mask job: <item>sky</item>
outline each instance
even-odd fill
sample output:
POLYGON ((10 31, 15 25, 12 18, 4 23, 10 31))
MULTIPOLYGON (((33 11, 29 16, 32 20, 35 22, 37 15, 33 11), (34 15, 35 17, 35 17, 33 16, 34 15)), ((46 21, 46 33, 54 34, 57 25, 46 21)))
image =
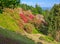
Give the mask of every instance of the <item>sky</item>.
POLYGON ((51 7, 55 4, 59 4, 60 2, 60 0, 21 0, 21 4, 22 3, 29 5, 35 6, 37 4, 42 7, 51 7))

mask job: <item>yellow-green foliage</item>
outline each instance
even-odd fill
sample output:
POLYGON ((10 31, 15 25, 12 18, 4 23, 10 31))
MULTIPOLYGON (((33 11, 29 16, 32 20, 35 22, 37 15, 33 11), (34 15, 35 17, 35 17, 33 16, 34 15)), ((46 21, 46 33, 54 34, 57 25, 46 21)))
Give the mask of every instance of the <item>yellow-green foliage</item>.
POLYGON ((47 36, 40 36, 41 37, 38 39, 43 40, 50 42, 53 42, 55 40, 51 37, 47 36))
POLYGON ((38 32, 35 28, 33 24, 29 23, 28 23, 26 24, 25 25, 26 31, 29 33, 38 33, 38 32))
MULTIPOLYGON (((13 31, 17 31, 22 32, 23 30, 19 28, 19 27, 16 22, 10 15, 14 15, 7 12, 2 13, 4 14, 0 14, 0 26, 1 26, 8 29, 13 31)), ((13 14, 16 15, 18 14, 13 14)))

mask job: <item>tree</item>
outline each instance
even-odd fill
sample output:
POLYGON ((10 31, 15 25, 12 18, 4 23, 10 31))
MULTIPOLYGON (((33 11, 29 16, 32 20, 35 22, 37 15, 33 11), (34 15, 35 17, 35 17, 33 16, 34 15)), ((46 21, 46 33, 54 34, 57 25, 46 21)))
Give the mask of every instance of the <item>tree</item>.
POLYGON ((40 28, 40 32, 41 32, 50 36, 54 38, 55 40, 60 41, 60 4, 55 4, 52 8, 52 9, 48 11, 49 10, 45 10, 43 13, 45 17, 46 22, 47 20, 48 26, 46 26, 42 25, 40 28))
POLYGON ((37 13, 42 14, 42 8, 38 5, 36 3, 35 8, 37 12, 37 13))
POLYGON ((20 4, 20 0, 0 0, 0 12, 2 12, 2 9, 5 8, 13 8, 19 5, 20 4))
POLYGON ((60 4, 55 4, 50 11, 50 15, 49 18, 50 16, 49 21, 49 29, 48 27, 49 31, 47 32, 49 32, 51 36, 52 36, 58 41, 60 41, 60 4))

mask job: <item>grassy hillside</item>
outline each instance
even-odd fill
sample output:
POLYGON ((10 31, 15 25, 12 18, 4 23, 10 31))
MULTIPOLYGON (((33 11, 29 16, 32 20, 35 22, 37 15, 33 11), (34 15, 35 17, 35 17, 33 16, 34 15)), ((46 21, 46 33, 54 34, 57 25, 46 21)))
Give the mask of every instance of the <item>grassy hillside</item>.
POLYGON ((19 13, 20 10, 19 10, 19 8, 16 8, 14 10, 13 9, 5 8, 5 9, 3 9, 4 11, 2 14, 0 14, 0 26, 4 27, 5 28, 16 32, 24 32, 24 30, 23 27, 29 28, 28 27, 30 27, 33 30, 32 33, 37 33, 37 31, 36 31, 35 27, 33 25, 29 23, 25 25, 24 27, 23 22, 21 19, 18 13, 19 13), (23 26, 23 27, 22 26, 23 26))
MULTIPOLYGON (((18 43, 18 44, 35 44, 35 43, 38 43, 38 44, 57 44, 57 42, 56 41, 55 42, 53 38, 47 36, 40 33, 38 33, 38 31, 36 29, 35 26, 29 22, 29 23, 26 23, 27 24, 23 23, 23 20, 20 18, 20 16, 19 16, 19 11, 21 10, 19 8, 9 9, 9 8, 5 8, 5 9, 3 9, 3 13, 2 14, 0 14, 0 26, 1 28, 0 28, 0 35, 1 35, 2 39, 0 38, 1 40, 0 41, 4 41, 4 40, 7 40, 11 42, 10 44, 14 44, 16 42, 16 43, 18 43), (26 36, 23 36, 21 35, 22 33, 25 34, 26 36), (25 27, 27 31, 24 30, 25 27), (27 34, 24 33, 28 32, 27 34), (31 34, 28 34, 28 33, 31 33, 31 34), (4 28, 3 30, 2 28, 4 28), (32 40, 34 40, 33 42, 32 40), (12 43, 11 41, 13 41, 12 43), (29 37, 27 38, 27 37, 29 37), (29 39, 29 38, 31 38, 29 39), (33 39, 31 40, 31 39, 33 39), (15 42, 13 43, 13 42, 15 42), (34 42, 36 42, 34 43, 34 42), (25 25, 24 24, 25 24, 25 25), (3 40, 2 40, 3 39, 3 40)), ((0 43, 1 43, 1 42, 0 43)))
POLYGON ((17 25, 13 18, 10 16, 8 15, 10 14, 0 14, 0 26, 1 26, 10 30, 15 31, 16 31, 16 30, 21 32, 21 30, 17 25))
MULTIPOLYGON (((27 38, 28 37, 23 36, 20 34, 18 34, 9 30, 1 28, 0 27, 0 43, 4 43, 1 41, 5 41, 3 40, 1 40, 1 38, 4 39, 4 38, 9 38, 8 40, 9 44, 12 40, 13 41, 17 42, 19 44, 34 44, 34 40, 33 42, 32 40, 27 38), (1 37, 5 37, 3 38, 1 37), (11 41, 10 41, 10 40, 11 40, 11 41)), ((13 44, 13 42, 11 43, 12 44, 13 44)), ((8 44, 6 42, 5 43, 8 44)), ((5 40, 6 41, 6 39, 5 40)))

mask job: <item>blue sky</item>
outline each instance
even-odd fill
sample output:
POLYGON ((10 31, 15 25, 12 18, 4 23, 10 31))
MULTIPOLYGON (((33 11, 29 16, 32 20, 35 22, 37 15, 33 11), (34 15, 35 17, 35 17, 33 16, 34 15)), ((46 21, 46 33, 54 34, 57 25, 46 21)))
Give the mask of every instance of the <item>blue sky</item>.
POLYGON ((60 2, 60 0, 21 0, 21 4, 22 3, 29 5, 35 6, 37 4, 42 7, 51 7, 55 4, 59 4, 60 2))

